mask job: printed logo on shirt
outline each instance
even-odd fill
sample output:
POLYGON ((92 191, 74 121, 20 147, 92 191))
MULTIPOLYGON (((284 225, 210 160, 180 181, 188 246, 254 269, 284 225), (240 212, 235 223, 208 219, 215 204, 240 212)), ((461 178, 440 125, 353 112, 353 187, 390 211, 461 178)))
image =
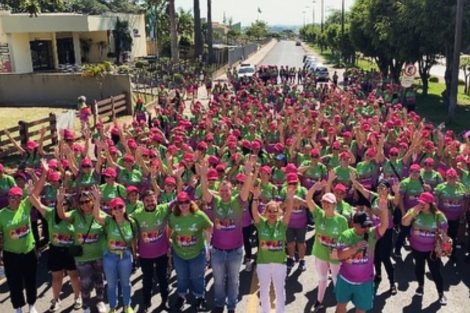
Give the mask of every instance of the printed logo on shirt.
POLYGON ((273 251, 282 251, 283 249, 283 241, 279 240, 260 240, 260 246, 262 250, 273 251))
POLYGON ((188 247, 195 246, 197 243, 197 237, 193 235, 178 235, 176 238, 176 239, 178 246, 183 247, 188 247))
POLYGON ((324 235, 320 235, 319 234, 318 239, 321 245, 325 246, 329 248, 336 248, 337 246, 336 241, 334 238, 324 235))
POLYGON ((235 220, 230 218, 221 219, 217 218, 215 218, 214 224, 217 230, 228 231, 232 230, 236 228, 235 220))
POLYGON ((159 230, 154 230, 150 231, 146 231, 142 232, 142 239, 144 243, 154 243, 160 240, 163 236, 163 231, 159 230))
POLYGON ((449 209, 458 209, 462 208, 463 202, 463 200, 461 199, 451 199, 447 198, 449 199, 444 199, 442 202, 443 206, 449 209))
POLYGON ((127 243, 123 241, 117 240, 110 240, 108 243, 110 249, 113 250, 122 250, 127 248, 127 243))
POLYGON ((79 233, 78 232, 77 237, 78 242, 82 242, 85 244, 90 244, 98 242, 99 238, 99 234, 95 234, 89 233, 85 240, 85 238, 84 238, 86 234, 79 233))
POLYGON ((25 225, 11 230, 10 233, 10 238, 14 240, 20 239, 28 235, 30 231, 29 225, 25 225))
POLYGON ((435 238, 435 233, 436 232, 425 229, 417 228, 413 228, 413 230, 414 234, 418 237, 427 238, 435 238))
POLYGON ((54 244, 63 245, 68 245, 73 243, 73 239, 71 235, 58 233, 54 233, 52 236, 52 241, 54 244))
POLYGON ((350 258, 345 261, 348 263, 354 265, 360 265, 368 263, 369 259, 368 254, 367 254, 365 249, 362 249, 359 251, 350 258))

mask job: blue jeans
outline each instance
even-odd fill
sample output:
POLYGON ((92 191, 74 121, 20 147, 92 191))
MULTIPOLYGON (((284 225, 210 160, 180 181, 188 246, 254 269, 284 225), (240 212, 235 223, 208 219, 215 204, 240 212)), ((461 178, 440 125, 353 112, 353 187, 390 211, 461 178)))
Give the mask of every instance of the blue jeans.
POLYGON ((122 292, 124 306, 129 306, 131 302, 131 287, 130 278, 132 270, 133 258, 132 254, 130 250, 125 250, 122 255, 117 254, 107 251, 104 253, 103 260, 103 266, 107 284, 107 296, 110 307, 112 309, 116 308, 118 303, 117 299, 118 295, 118 279, 122 292))
POLYGON ((243 247, 239 248, 228 252, 214 248, 212 250, 211 263, 214 280, 214 302, 216 307, 224 307, 227 299, 227 307, 230 311, 232 309, 234 310, 238 301, 239 285, 239 273, 243 257, 243 247))
POLYGON ((205 293, 205 280, 204 278, 206 261, 205 254, 205 250, 203 249, 200 254, 196 257, 192 259, 186 260, 179 257, 174 251, 172 252, 173 260, 174 265, 177 276, 177 294, 181 297, 185 297, 188 292, 188 289, 190 289, 196 298, 203 298, 205 293))

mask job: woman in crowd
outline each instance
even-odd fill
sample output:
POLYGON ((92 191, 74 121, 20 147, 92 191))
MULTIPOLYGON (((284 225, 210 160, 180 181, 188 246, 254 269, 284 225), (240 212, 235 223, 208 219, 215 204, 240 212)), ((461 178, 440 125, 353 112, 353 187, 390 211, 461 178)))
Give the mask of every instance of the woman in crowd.
POLYGON ((331 193, 325 193, 321 199, 321 208, 316 204, 313 199, 315 192, 319 191, 325 187, 326 181, 318 181, 309 190, 306 197, 306 203, 309 209, 313 214, 316 226, 315 240, 312 253, 315 258, 315 267, 318 278, 318 283, 317 300, 311 312, 318 312, 325 308, 323 303, 328 281, 328 275, 330 271, 333 284, 335 285, 340 266, 339 260, 334 258, 333 250, 337 249, 337 241, 340 234, 348 228, 348 223, 347 219, 336 211, 336 205, 337 203, 335 195, 331 193))
POLYGON ((9 189, 8 194, 8 205, 0 211, 0 233, 3 237, 3 260, 7 282, 10 293, 10 300, 16 313, 23 313, 23 306, 28 303, 30 313, 36 313, 38 312, 35 306, 37 297, 36 279, 37 267, 37 258, 35 250, 35 241, 31 229, 31 220, 30 218, 32 206, 29 198, 23 198, 23 190, 15 186, 9 189), (26 303, 23 293, 26 289, 26 303))
POLYGON ((257 186, 253 191, 252 214, 256 229, 258 234, 259 246, 257 257, 257 267, 256 269, 260 285, 260 300, 263 313, 269 313, 271 310, 271 305, 269 297, 269 292, 272 281, 276 296, 276 313, 285 313, 285 280, 287 273, 286 261, 287 257, 286 252, 286 234, 294 203, 295 186, 289 186, 287 190, 286 199, 286 210, 282 217, 282 209, 280 203, 272 201, 266 204, 264 216, 259 213, 259 201, 261 193, 261 189, 257 186))
POLYGON ((439 298, 439 302, 443 305, 447 304, 447 299, 444 293, 442 270, 442 263, 440 257, 434 254, 435 241, 437 240, 438 232, 447 232, 448 224, 445 215, 437 209, 434 196, 429 192, 422 192, 418 199, 418 203, 405 214, 402 219, 403 226, 411 227, 410 236, 410 241, 413 258, 415 262, 414 268, 418 286, 415 293, 418 296, 423 296, 424 288, 425 262, 429 268, 437 290, 439 298))
POLYGON ((176 198, 176 203, 169 217, 169 226, 171 230, 171 240, 172 256, 177 278, 177 298, 174 307, 177 310, 182 310, 189 289, 197 300, 195 306, 198 311, 203 311, 207 310, 205 298, 205 285, 204 274, 206 263, 206 257, 208 257, 208 246, 211 242, 210 238, 213 224, 205 213, 199 209, 196 203, 190 199, 189 195, 185 192, 179 192, 176 198))
MULTIPOLYGON (((49 246, 47 269, 52 272, 52 296, 51 305, 49 309, 50 312, 55 312, 59 310, 61 305, 60 296, 63 284, 64 274, 66 272, 70 279, 74 295, 74 303, 73 307, 76 311, 82 307, 82 300, 80 296, 80 284, 77 269, 74 258, 69 254, 69 248, 74 244, 74 230, 73 225, 65 221, 61 220, 56 209, 43 205, 40 199, 34 192, 30 192, 29 198, 32 204, 47 222, 50 241, 49 246)), ((59 189, 55 203, 60 200, 65 211, 71 210, 72 204, 72 198, 64 196, 63 189, 59 189)), ((42 174, 37 186, 40 191, 43 186, 49 171, 47 164, 43 161, 42 174)), ((31 184, 29 190, 33 190, 31 184)))
POLYGON ((103 257, 103 266, 107 284, 107 297, 110 307, 110 313, 116 312, 118 303, 118 280, 122 294, 124 309, 124 313, 132 313, 134 312, 131 306, 131 285, 130 278, 132 270, 135 252, 135 240, 137 233, 135 222, 130 219, 126 212, 125 202, 122 198, 118 197, 112 199, 109 204, 110 208, 110 215, 105 215, 101 210, 100 193, 97 188, 93 188, 94 205, 93 214, 97 223, 103 226, 106 240, 106 245, 103 257))
MULTIPOLYGON (((104 300, 103 263, 103 250, 105 237, 103 228, 95 219, 93 213, 96 200, 90 191, 81 191, 78 196, 78 201, 79 209, 66 212, 63 205, 64 201, 64 197, 60 196, 57 203, 57 213, 60 218, 73 225, 75 234, 74 243, 75 246, 72 253, 74 256, 80 279, 80 288, 83 305, 83 313, 89 313, 91 310, 91 292, 94 286, 97 300, 97 310, 101 313, 108 312, 104 300)), ((64 195, 65 191, 62 186, 59 190, 59 195, 64 195)))

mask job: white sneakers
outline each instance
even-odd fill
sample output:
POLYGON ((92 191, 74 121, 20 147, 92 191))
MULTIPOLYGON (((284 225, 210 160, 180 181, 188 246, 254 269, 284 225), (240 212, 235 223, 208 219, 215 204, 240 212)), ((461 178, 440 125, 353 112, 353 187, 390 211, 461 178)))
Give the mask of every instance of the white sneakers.
POLYGON ((23 313, 23 311, 21 307, 16 309, 15 308, 15 313, 23 313))
POLYGON ((90 308, 85 308, 84 310, 83 308, 83 313, 90 313, 91 312, 90 308))
POLYGON ((97 307, 99 313, 107 313, 108 310, 104 302, 102 301, 100 302, 98 302, 96 307, 97 307))
POLYGON ((29 308, 29 313, 38 313, 38 312, 35 307, 35 305, 30 305, 29 308))
POLYGON ((247 272, 251 272, 253 270, 254 260, 250 259, 248 259, 245 266, 245 271, 247 272))
POLYGON ((75 309, 73 310, 77 310, 81 308, 82 306, 82 301, 81 297, 79 297, 75 299, 73 308, 75 309))

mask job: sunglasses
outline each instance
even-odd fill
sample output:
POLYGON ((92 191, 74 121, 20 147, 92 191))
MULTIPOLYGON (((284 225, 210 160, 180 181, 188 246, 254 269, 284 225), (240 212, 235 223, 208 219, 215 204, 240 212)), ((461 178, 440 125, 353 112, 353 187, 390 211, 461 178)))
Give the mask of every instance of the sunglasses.
POLYGON ((114 211, 122 211, 124 210, 124 206, 123 205, 119 205, 114 207, 111 209, 114 211))
POLYGON ((23 197, 19 196, 9 196, 9 199, 15 200, 19 200, 23 197))
POLYGON ((178 202, 180 204, 178 205, 183 205, 190 204, 190 201, 182 201, 178 202))
POLYGON ((80 200, 79 203, 80 205, 90 203, 91 201, 91 199, 87 199, 89 200, 80 200))
POLYGON ((396 157, 399 155, 395 153, 394 153, 389 155, 392 157, 396 157))
POLYGON ((297 186, 297 183, 288 183, 289 186, 297 186))
POLYGON ((90 168, 93 166, 89 165, 82 165, 82 168, 90 168))
POLYGON ((267 210, 266 212, 269 214, 275 214, 279 213, 279 210, 267 210))

